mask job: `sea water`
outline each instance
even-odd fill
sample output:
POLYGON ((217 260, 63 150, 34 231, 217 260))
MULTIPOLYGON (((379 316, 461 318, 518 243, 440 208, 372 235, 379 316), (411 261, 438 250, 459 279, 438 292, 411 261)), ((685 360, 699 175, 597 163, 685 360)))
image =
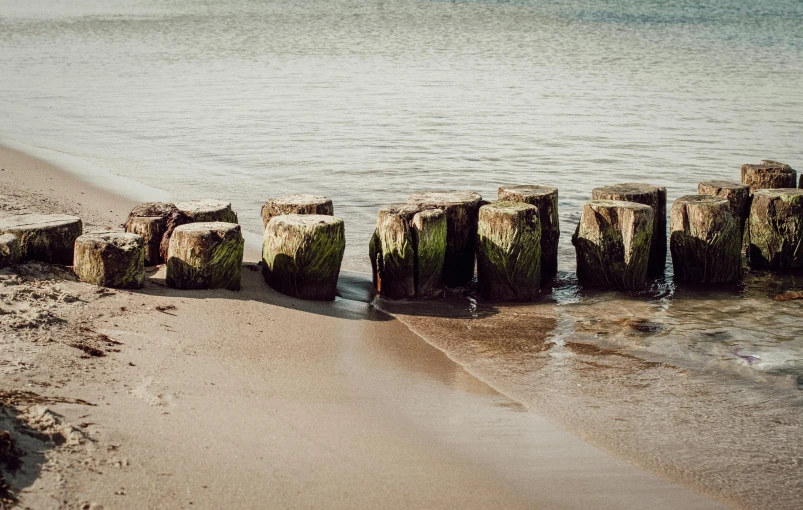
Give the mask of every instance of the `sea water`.
POLYGON ((385 305, 421 334, 496 387, 551 415, 586 438, 655 470, 741 504, 758 505, 762 484, 734 475, 701 476, 702 459, 720 458, 715 470, 763 474, 787 502, 803 494, 801 457, 789 454, 769 469, 770 458, 803 446, 803 308, 800 301, 775 302, 775 295, 803 287, 801 275, 751 272, 743 285, 711 290, 675 286, 669 261, 666 275, 641 294, 594 293, 577 287, 570 235, 594 186, 635 181, 667 186, 669 203, 709 179, 738 180, 740 164, 775 158, 803 171, 803 2, 734 0, 392 1, 192 1, 186 0, 80 1, 4 0, 0 5, 0 138, 67 154, 105 170, 166 191, 176 199, 221 198, 232 201, 246 230, 260 232, 259 208, 266 199, 294 192, 329 195, 348 232, 344 268, 366 272, 368 243, 380 205, 405 201, 410 191, 471 189, 492 200, 501 184, 546 184, 560 188, 560 277, 540 303, 526 307, 490 307, 457 293, 426 310, 385 305), (703 437, 711 441, 739 433, 744 441, 719 441, 733 452, 748 443, 761 445, 760 465, 743 465, 702 446, 684 457, 681 446, 703 437), (585 391, 573 401, 578 363, 599 369, 591 379, 576 382, 585 391), (651 365, 631 367, 629 355, 661 364, 654 378, 644 377, 651 365), (642 394, 642 405, 627 404, 635 376, 642 394), (485 332, 473 351, 463 342, 471 329, 485 332), (695 393, 677 381, 704 381, 713 388, 695 393), (753 409, 771 421, 743 423, 742 417, 753 409), (506 330, 515 341, 499 346, 492 341, 506 330), (528 326, 539 334, 524 343, 528 326), (677 430, 675 441, 655 442, 677 430), (682 412, 684 402, 703 415, 682 412))

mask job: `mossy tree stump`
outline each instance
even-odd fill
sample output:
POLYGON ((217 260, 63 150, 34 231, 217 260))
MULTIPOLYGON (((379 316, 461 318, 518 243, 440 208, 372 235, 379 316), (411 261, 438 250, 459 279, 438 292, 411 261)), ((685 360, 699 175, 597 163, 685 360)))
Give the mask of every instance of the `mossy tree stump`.
POLYGON ((81 235, 75 242, 74 257, 74 272, 81 281, 99 286, 115 288, 142 288, 144 280, 144 242, 143 237, 132 233, 108 232, 81 235))
POLYGON ((175 229, 170 239, 167 266, 166 282, 168 286, 179 289, 204 289, 221 288, 232 290, 240 290, 244 242, 239 224, 227 222, 200 222, 181 225, 175 229))
POLYGON ((541 225, 538 207, 523 202, 499 201, 480 207, 478 222, 477 261, 479 295, 485 299, 495 301, 530 301, 537 297, 540 290, 542 255, 541 225))
POLYGON ((498 199, 502 201, 510 201, 526 203, 535 206, 538 210, 541 227, 541 276, 543 282, 549 280, 557 276, 558 252, 558 245, 560 234, 558 204, 558 189, 550 186, 532 185, 519 185, 517 186, 503 186, 498 189, 498 199))
POLYGON ((205 199, 197 200, 178 202, 174 205, 189 218, 190 222, 215 222, 238 223, 238 219, 236 214, 231 207, 231 203, 219 200, 205 199))
POLYGON ((294 214, 315 214, 332 216, 334 213, 333 204, 331 200, 325 197, 306 194, 295 194, 268 200, 263 206, 261 210, 261 215, 263 223, 263 227, 266 227, 272 217, 281 215, 294 214))
POLYGON ((741 182, 749 186, 751 191, 762 189, 795 188, 797 183, 797 178, 796 171, 786 164, 769 160, 764 160, 759 164, 744 164, 741 168, 741 182))
POLYGON ((447 238, 447 221, 445 213, 439 209, 428 209, 415 214, 412 220, 412 230, 415 253, 415 271, 416 297, 434 297, 443 293, 443 281, 442 277, 444 264, 446 256, 447 238))
POLYGON ((447 286, 454 287, 468 283, 473 279, 475 264, 475 252, 478 212, 482 199, 480 194, 472 192, 423 192, 411 194, 408 199, 408 203, 424 209, 440 209, 445 213, 447 224, 447 239, 446 256, 443 271, 443 281, 447 286))
POLYGON ((803 267, 803 189, 788 188, 786 189, 760 189, 754 191, 749 220, 749 261, 752 266, 782 269, 803 267))
POLYGON ((727 198, 708 195, 690 195, 680 197, 673 203, 670 215, 670 248, 676 280, 699 283, 727 283, 741 280, 743 273, 741 257, 742 234, 739 219, 732 214, 733 207, 727 198))
POLYGON ((653 208, 647 205, 624 201, 612 200, 594 200, 585 204, 578 227, 572 239, 576 250, 578 279, 582 285, 602 287, 611 289, 640 290, 645 288, 654 224, 655 226, 653 208))
POLYGON ((665 272, 667 248, 667 223, 666 188, 640 183, 624 183, 593 189, 592 194, 592 200, 612 200, 627 201, 647 205, 653 209, 654 217, 654 222, 648 267, 648 276, 662 276, 665 272))
POLYGON ((13 234, 19 239, 21 261, 35 260, 65 265, 72 265, 75 240, 82 234, 82 220, 77 217, 57 214, 53 215, 27 214, 0 219, 0 234, 13 234))
POLYGON ((134 208, 130 213, 125 225, 125 231, 143 236, 145 246, 145 264, 149 266, 160 264, 167 260, 170 238, 175 228, 191 221, 189 217, 183 213, 173 203, 151 202, 141 204, 134 208))
POLYGON ((21 259, 21 246, 18 238, 12 234, 2 234, 0 237, 0 269, 19 263, 21 259))
POLYGON ((372 263, 374 288, 381 294, 394 299, 410 298, 415 296, 415 248, 412 229, 412 219, 419 212, 419 208, 413 205, 403 204, 394 204, 382 208, 378 211, 376 230, 369 251, 372 263))
POLYGON ((273 217, 264 231, 263 254, 263 275, 268 285, 281 293, 301 299, 331 301, 337 296, 337 282, 345 248, 345 237, 344 224, 341 219, 326 215, 306 215, 292 214, 273 217))

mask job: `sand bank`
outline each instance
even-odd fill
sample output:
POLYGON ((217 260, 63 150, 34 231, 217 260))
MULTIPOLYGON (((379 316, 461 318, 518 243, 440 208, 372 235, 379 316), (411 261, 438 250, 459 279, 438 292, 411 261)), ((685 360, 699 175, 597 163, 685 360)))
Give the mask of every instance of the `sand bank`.
MULTIPOLYGON (((181 292, 165 287, 163 269, 151 273, 143 291, 106 291, 75 281, 67 271, 36 263, 0 272, 0 292, 4 313, 0 327, 0 429, 12 428, 21 448, 27 450, 22 471, 5 477, 19 490, 21 506, 33 508, 176 508, 353 507, 484 508, 717 508, 722 505, 611 456, 560 429, 487 386, 394 319, 357 300, 343 299, 333 303, 304 303, 272 292, 261 279, 253 250, 246 254, 242 292, 214 291, 181 292)), ((120 226, 133 202, 79 180, 50 164, 4 148, 0 152, 2 214, 33 211, 74 213, 84 218, 89 230, 120 226)))

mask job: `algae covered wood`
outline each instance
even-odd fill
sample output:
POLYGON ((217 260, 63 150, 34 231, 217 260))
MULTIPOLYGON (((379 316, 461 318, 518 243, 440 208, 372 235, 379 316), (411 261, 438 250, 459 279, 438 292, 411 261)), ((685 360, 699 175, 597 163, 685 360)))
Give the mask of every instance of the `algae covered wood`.
POLYGON ((210 199, 197 200, 178 202, 174 205, 189 218, 190 222, 215 222, 238 223, 238 219, 236 213, 232 210, 230 202, 210 199))
POLYGON ((167 229, 167 220, 162 217, 157 216, 153 217, 130 217, 125 224, 125 231, 142 236, 144 245, 144 262, 146 266, 153 266, 161 263, 164 259, 161 255, 160 249, 162 239, 167 229))
POLYGON ((803 189, 793 188, 784 189, 762 189, 754 190, 749 219, 749 261, 752 266, 782 269, 803 267, 803 189))
POLYGON ((179 289, 204 289, 221 288, 232 290, 240 290, 244 242, 239 225, 228 222, 201 222, 182 225, 176 228, 170 239, 167 266, 166 282, 168 286, 179 289))
POLYGON ((468 283, 473 279, 475 264, 475 252, 478 211, 482 201, 481 195, 477 193, 464 191, 456 192, 422 192, 409 195, 408 203, 424 209, 441 209, 446 216, 447 224, 447 240, 446 255, 443 273, 443 281, 447 286, 454 287, 468 283))
POLYGON ((654 221, 648 266, 648 276, 661 276, 665 273, 667 249, 667 221, 666 188, 642 183, 623 183, 610 186, 595 188, 592 192, 592 200, 612 200, 627 201, 647 205, 653 209, 654 221))
POLYGON ((654 213, 652 207, 632 202, 609 200, 596 200, 585 203, 580 221, 572 240, 576 250, 578 280, 584 285, 601 287, 613 289, 640 290, 646 287, 647 270, 654 225, 654 213))
POLYGON ((261 210, 261 215, 263 223, 263 227, 266 227, 272 217, 281 215, 294 214, 315 214, 332 216, 334 212, 332 201, 326 197, 306 194, 294 194, 268 200, 263 206, 261 210))
POLYGON ((727 198, 708 195, 690 195, 680 197, 673 203, 670 215, 670 248, 676 280, 699 283, 727 283, 741 280, 743 273, 741 254, 742 241, 740 220, 732 214, 732 205, 727 198))
POLYGON ((797 183, 797 178, 796 171, 787 164, 770 160, 763 160, 758 164, 744 164, 741 168, 741 182, 749 186, 752 191, 760 189, 795 188, 797 183))
POLYGON ((4 268, 19 263, 21 259, 21 246, 18 238, 12 234, 2 234, 0 237, 0 268, 4 268))
POLYGON ((415 271, 416 297, 434 297, 443 293, 442 273, 446 255, 447 235, 447 222, 445 213, 439 209, 430 209, 416 213, 412 220, 412 230, 415 253, 415 271))
POLYGON ((494 301, 531 301, 539 295, 541 281, 541 225, 537 207, 521 202, 499 201, 482 206, 479 210, 477 252, 478 285, 480 297, 494 301))
POLYGON ((142 235, 146 244, 146 265, 154 265, 165 262, 168 256, 169 242, 173 232, 177 227, 191 222, 190 218, 182 212, 172 203, 156 202, 151 202, 138 205, 130 213, 125 225, 126 232, 142 235), (154 252, 158 244, 158 253, 154 252), (163 221, 156 219, 160 217, 163 221), (162 233, 158 234, 161 229, 162 233))
POLYGON ((408 204, 396 204, 383 207, 378 211, 376 229, 375 264, 373 277, 376 289, 381 295, 396 299, 415 297, 415 249, 412 228, 412 221, 419 208, 408 204))
POLYGON ((144 280, 144 242, 143 237, 133 233, 111 232, 85 234, 76 239, 74 254, 74 272, 81 281, 104 287, 119 288, 142 288, 144 280))
POLYGON ((345 247, 345 237, 344 224, 341 219, 326 215, 303 215, 294 214, 273 217, 265 229, 262 255, 263 267, 263 275, 268 285, 279 292, 302 299, 313 300, 334 300, 337 293, 337 283, 345 247))
POLYGON ((498 200, 505 201, 523 202, 535 206, 538 210, 541 227, 541 277, 543 282, 553 278, 557 275, 558 254, 558 245, 560 236, 558 202, 558 189, 550 186, 534 185, 518 185, 514 186, 503 186, 498 189, 498 200))
POLYGON ((33 214, 25 214, 0 219, 0 234, 13 234, 19 239, 21 261, 34 260, 72 266, 75 240, 82 234, 82 222, 80 218, 74 216, 55 214, 51 215, 33 214))

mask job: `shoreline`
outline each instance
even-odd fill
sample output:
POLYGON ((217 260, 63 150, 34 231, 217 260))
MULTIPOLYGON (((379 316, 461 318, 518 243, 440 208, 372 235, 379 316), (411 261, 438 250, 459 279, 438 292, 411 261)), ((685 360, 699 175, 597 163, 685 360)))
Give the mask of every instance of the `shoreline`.
MULTIPOLYGON (((23 330, 6 330, 3 335, 15 360, 10 390, 33 389, 53 402, 44 413, 64 430, 74 431, 66 447, 48 448, 39 464, 40 476, 27 476, 21 496, 24 504, 45 506, 60 498, 76 506, 84 503, 126 508, 186 505, 213 507, 236 501, 242 506, 257 505, 266 498, 304 506, 366 506, 527 507, 538 506, 621 508, 665 507, 720 508, 719 504, 599 450, 490 388, 398 321, 362 302, 345 299, 332 303, 299 302, 267 289, 250 255, 245 264, 241 293, 218 291, 180 292, 163 286, 163 269, 151 274, 143 291, 101 293, 62 274, 44 280, 55 295, 74 294, 78 301, 54 303, 51 313, 67 322, 23 330), (80 352, 56 339, 60 336, 113 338, 102 357, 80 358, 80 352), (88 407, 56 401, 65 397, 94 403, 88 407)), ((16 151, 0 148, 3 190, 22 208, 68 212, 83 217, 89 229, 119 226, 135 203, 83 183, 64 170, 16 151)), ((39 279, 13 281, 12 287, 27 288, 39 279)), ((17 412, 39 405, 28 403, 15 408, 17 412)))

